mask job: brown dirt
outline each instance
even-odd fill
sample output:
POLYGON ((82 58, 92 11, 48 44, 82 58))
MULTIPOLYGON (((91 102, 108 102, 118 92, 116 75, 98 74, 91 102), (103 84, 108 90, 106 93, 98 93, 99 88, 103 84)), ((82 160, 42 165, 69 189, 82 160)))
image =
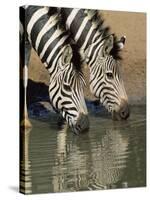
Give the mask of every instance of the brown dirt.
MULTIPOLYGON (((145 104, 146 98, 146 14, 142 13, 122 12, 102 11, 103 16, 105 20, 105 24, 111 26, 111 33, 116 33, 118 37, 120 37, 125 34, 127 38, 126 40, 126 44, 122 54, 123 59, 122 64, 123 77, 126 90, 131 104, 145 104)), ((39 82, 43 82, 48 84, 49 80, 49 76, 46 70, 41 63, 39 59, 33 50, 30 61, 29 74, 29 78, 35 81, 39 82)), ((85 90, 85 94, 86 98, 93 99, 93 97, 89 91, 89 86, 87 83, 87 87, 85 90)), ((86 75, 87 82, 88 84, 89 71, 87 67, 84 71, 86 75)))

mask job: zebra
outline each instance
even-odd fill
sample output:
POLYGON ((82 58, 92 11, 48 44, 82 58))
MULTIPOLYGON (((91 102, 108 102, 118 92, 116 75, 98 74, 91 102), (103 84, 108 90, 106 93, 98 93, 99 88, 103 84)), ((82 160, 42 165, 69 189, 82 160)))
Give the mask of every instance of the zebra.
MULTIPOLYGON (((70 45, 70 40, 71 40, 69 35, 61 23, 61 18, 59 13, 57 13, 55 8, 48 7, 42 6, 28 6, 20 8, 20 17, 22 24, 21 30, 24 29, 24 36, 22 35, 23 31, 20 31, 22 36, 22 42, 25 46, 24 59, 24 69, 27 76, 27 68, 29 61, 31 45, 37 53, 42 62, 48 71, 50 76, 49 85, 49 92, 50 102, 53 107, 55 111, 60 113, 74 133, 78 134, 79 133, 88 129, 89 127, 88 113, 87 108, 85 102, 83 90, 85 85, 85 81, 84 77, 80 63, 80 55, 75 51, 73 46, 70 45)), ((25 89, 27 85, 27 79, 25 82, 25 89)))
POLYGON ((63 20, 66 25, 66 29, 70 31, 72 37, 76 45, 79 50, 83 60, 89 67, 90 71, 90 79, 89 81, 90 85, 90 89, 94 96, 99 99, 99 100, 111 114, 114 120, 128 119, 130 111, 129 113, 128 99, 120 71, 120 61, 121 57, 119 53, 124 46, 126 37, 124 35, 119 41, 115 35, 110 33, 109 27, 103 25, 104 20, 97 10, 82 9, 62 8, 58 8, 58 12, 60 12, 62 16, 63 20))

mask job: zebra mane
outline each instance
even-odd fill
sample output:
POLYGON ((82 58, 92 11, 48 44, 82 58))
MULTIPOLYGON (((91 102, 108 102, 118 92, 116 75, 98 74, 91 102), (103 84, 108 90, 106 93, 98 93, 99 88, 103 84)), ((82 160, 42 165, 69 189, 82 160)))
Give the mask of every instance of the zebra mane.
POLYGON ((82 59, 78 46, 73 43, 75 42, 73 42, 70 44, 73 52, 72 61, 73 65, 74 63, 75 68, 78 72, 82 71, 83 63, 82 59))
MULTIPOLYGON (((99 31, 102 37, 102 38, 106 38, 110 35, 112 35, 112 33, 110 33, 110 27, 108 26, 104 26, 104 20, 102 15, 99 10, 86 10, 88 9, 84 10, 84 12, 88 17, 92 24, 95 28, 98 32, 99 31)), ((114 39, 114 44, 113 48, 110 53, 114 58, 115 59, 121 60, 122 59, 120 53, 120 49, 119 49, 117 44, 118 40, 117 36, 113 33, 114 39)))
POLYGON ((56 28, 57 28, 63 32, 64 34, 68 35, 68 39, 65 42, 66 46, 68 44, 71 46, 73 55, 71 60, 74 65, 75 69, 77 72, 81 72, 82 68, 82 59, 80 54, 79 51, 78 47, 76 46, 72 38, 71 39, 71 35, 70 31, 65 29, 65 25, 63 24, 65 24, 61 15, 60 12, 59 8, 55 7, 49 7, 49 10, 48 15, 50 16, 54 15, 55 16, 55 20, 59 21, 58 22, 56 28))
POLYGON ((58 29, 64 33, 66 33, 67 36, 69 33, 65 28, 65 27, 62 21, 62 18, 59 12, 58 13, 58 9, 55 7, 49 7, 48 15, 51 16, 53 16, 55 18, 53 19, 57 21, 57 24, 55 28, 58 29))

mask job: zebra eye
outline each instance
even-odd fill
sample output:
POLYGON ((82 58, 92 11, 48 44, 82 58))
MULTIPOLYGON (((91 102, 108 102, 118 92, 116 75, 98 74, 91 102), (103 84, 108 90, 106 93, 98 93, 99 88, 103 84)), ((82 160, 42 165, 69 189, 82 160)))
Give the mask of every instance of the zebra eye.
POLYGON ((64 85, 64 89, 67 91, 71 91, 71 89, 69 85, 65 84, 64 85))
POLYGON ((107 72, 109 73, 106 73, 108 79, 113 79, 113 74, 111 72, 107 72))

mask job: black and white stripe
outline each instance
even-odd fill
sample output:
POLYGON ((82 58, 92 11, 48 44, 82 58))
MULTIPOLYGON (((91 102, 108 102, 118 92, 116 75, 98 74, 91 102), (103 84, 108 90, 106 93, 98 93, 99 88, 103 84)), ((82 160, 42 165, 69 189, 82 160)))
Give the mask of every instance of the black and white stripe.
POLYGON ((119 67, 120 69, 120 64, 118 59, 119 57, 119 53, 120 49, 124 46, 125 38, 126 37, 122 37, 120 41, 117 41, 115 34, 110 34, 108 27, 104 27, 102 18, 99 15, 98 11, 93 10, 79 9, 65 8, 61 8, 60 11, 67 29, 71 32, 71 35, 80 51, 84 61, 87 63, 90 68, 90 84, 91 92, 98 98, 99 98, 101 103, 107 108, 109 112, 111 112, 114 118, 121 119, 125 119, 129 116, 128 101, 122 78, 121 77, 119 67))
POLYGON ((64 119, 65 118, 69 125, 75 133, 79 133, 81 131, 88 128, 87 110, 84 98, 83 89, 85 83, 83 75, 81 70, 80 63, 74 63, 74 51, 70 45, 70 40, 69 36, 63 27, 61 23, 61 19, 55 8, 42 7, 36 6, 28 6, 27 8, 22 10, 22 15, 24 15, 24 27, 26 34, 27 39, 35 50, 48 71, 50 75, 49 87, 49 91, 50 101, 55 110, 61 113, 64 119), (79 64, 79 66, 76 65, 79 64))

